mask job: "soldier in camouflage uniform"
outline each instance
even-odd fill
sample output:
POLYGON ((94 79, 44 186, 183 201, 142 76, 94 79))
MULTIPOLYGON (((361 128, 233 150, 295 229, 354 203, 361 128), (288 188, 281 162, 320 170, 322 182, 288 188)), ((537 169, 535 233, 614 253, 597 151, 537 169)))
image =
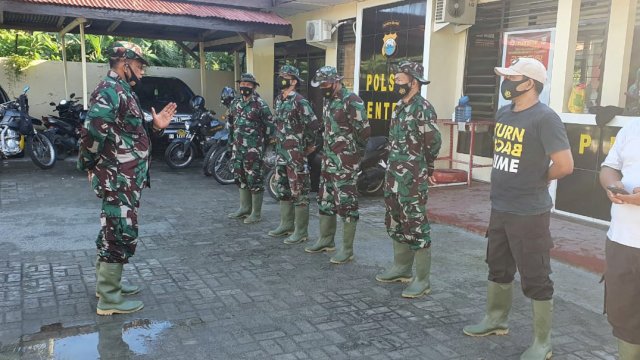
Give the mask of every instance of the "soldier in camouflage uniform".
POLYGON ((240 199, 240 208, 227 216, 231 218, 244 218, 244 224, 255 223, 261 221, 261 211, 264 191, 263 168, 263 158, 267 139, 273 132, 272 115, 267 103, 254 91, 259 84, 252 74, 247 73, 240 75, 242 79, 238 80, 241 97, 232 103, 229 116, 233 118, 233 131, 232 154, 233 169, 235 180, 239 187, 240 199))
POLYGON ((390 125, 389 136, 390 149, 385 184, 385 202, 386 212, 385 223, 389 234, 393 240, 394 254, 394 265, 389 269, 375 278, 382 282, 412 282, 402 293, 402 297, 413 298, 422 296, 430 292, 430 283, 429 279, 431 259, 431 248, 430 228, 427 216, 428 183, 435 183, 433 176, 434 162, 441 147, 441 136, 434 122, 437 116, 431 104, 420 95, 421 85, 430 83, 423 76, 423 65, 413 62, 403 61, 396 68, 394 91, 402 96, 393 113, 390 125), (412 269, 414 262, 416 266, 416 274, 412 278, 412 269))
POLYGON ((283 65, 280 70, 278 82, 280 86, 281 92, 277 97, 275 102, 276 148, 277 157, 275 169, 275 175, 277 183, 276 193, 280 203, 280 225, 275 229, 269 232, 270 236, 279 237, 287 234, 294 233, 283 241, 287 244, 294 244, 306 241, 308 237, 310 176, 306 156, 314 150, 316 134, 319 127, 318 121, 309 102, 300 94, 296 90, 302 81, 299 76, 299 70, 291 65, 283 65))
POLYGON ((137 293, 140 288, 121 284, 123 266, 135 252, 138 234, 137 215, 141 190, 149 185, 150 131, 160 132, 167 127, 176 110, 176 103, 169 104, 159 114, 152 109, 152 124, 145 122, 138 98, 132 89, 144 74, 144 67, 148 65, 139 46, 124 41, 112 44, 110 64, 111 69, 92 94, 86 121, 82 130, 77 168, 87 172, 90 182, 97 196, 102 198, 101 229, 96 241, 98 257, 96 266, 97 276, 96 294, 100 297, 97 307, 98 315, 110 315, 116 313, 128 313, 140 310, 144 305, 139 301, 126 301, 121 296, 137 293))
POLYGON ((346 89, 340 81, 343 77, 339 76, 335 68, 330 66, 324 66, 317 71, 311 85, 320 88, 325 99, 323 108, 324 128, 324 153, 318 198, 320 217, 320 237, 314 245, 305 249, 306 252, 313 253, 333 250, 336 227, 336 213, 343 218, 343 245, 339 252, 330 259, 331 263, 338 264, 345 263, 353 259, 353 246, 357 222, 359 218, 356 183, 360 160, 364 153, 370 133, 370 129, 363 101, 360 97, 346 89))

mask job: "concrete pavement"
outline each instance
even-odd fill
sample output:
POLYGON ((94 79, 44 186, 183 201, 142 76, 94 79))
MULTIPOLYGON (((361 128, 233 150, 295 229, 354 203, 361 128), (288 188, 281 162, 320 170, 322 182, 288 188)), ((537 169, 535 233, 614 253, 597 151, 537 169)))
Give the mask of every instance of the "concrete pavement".
MULTIPOLYGON (((174 173, 159 161, 152 165, 152 189, 145 189, 142 198, 139 250, 124 274, 133 283, 144 285, 144 291, 134 297, 145 301, 145 308, 138 313, 108 317, 95 316, 94 240, 98 229, 99 202, 89 188, 83 175, 74 171, 72 162, 60 162, 52 171, 39 171, 29 161, 13 160, 0 163, 0 348, 0 359, 123 359, 130 358, 153 359, 265 359, 405 359, 517 359, 531 339, 530 303, 516 290, 509 336, 478 339, 462 335, 461 327, 482 318, 487 270, 483 260, 486 241, 479 235, 452 226, 434 225, 432 295, 411 301, 400 297, 403 284, 378 284, 373 277, 392 261, 391 243, 384 230, 381 198, 363 199, 354 262, 341 266, 330 265, 326 254, 312 255, 303 252, 304 245, 288 246, 265 235, 278 221, 278 205, 270 199, 265 201, 263 223, 249 225, 227 220, 225 214, 235 209, 237 193, 235 186, 224 187, 201 175, 197 167, 174 173)), ((615 348, 608 324, 601 314, 602 288, 595 274, 555 262, 553 278, 557 286, 553 336, 554 359, 614 359, 615 348)), ((453 189, 434 189, 430 194, 432 203, 436 203, 439 195, 453 189)), ((311 238, 317 238, 317 219, 313 216, 310 226, 311 238)), ((310 213, 317 214, 315 203, 310 213)))

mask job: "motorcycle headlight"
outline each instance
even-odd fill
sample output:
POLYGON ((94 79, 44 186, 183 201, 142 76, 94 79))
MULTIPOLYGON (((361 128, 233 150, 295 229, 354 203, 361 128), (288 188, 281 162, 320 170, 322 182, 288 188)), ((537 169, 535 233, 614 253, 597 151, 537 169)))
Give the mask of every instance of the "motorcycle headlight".
POLYGON ((186 130, 188 131, 191 125, 191 121, 184 121, 184 125, 186 130))

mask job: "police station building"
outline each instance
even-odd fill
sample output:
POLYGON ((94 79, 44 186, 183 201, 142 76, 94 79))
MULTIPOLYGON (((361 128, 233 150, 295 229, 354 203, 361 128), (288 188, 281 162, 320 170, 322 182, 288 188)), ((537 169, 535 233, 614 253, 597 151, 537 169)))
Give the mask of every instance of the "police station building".
POLYGON ((640 67, 640 10, 637 0, 415 0, 404 1, 372 0, 361 1, 323 0, 310 11, 299 11, 287 18, 293 25, 293 38, 279 36, 255 39, 252 45, 242 49, 247 71, 253 72, 261 83, 260 94, 271 103, 276 93, 274 82, 278 67, 286 63, 297 65, 307 81, 300 91, 310 99, 318 113, 322 105, 321 95, 308 85, 315 70, 324 65, 333 65, 345 76, 344 83, 364 99, 374 135, 385 135, 397 96, 392 93, 394 85, 390 65, 404 59, 423 62, 426 76, 432 83, 423 88, 423 94, 436 108, 443 137, 443 157, 451 150, 453 161, 438 161, 437 168, 452 167, 468 171, 471 133, 473 129, 473 171, 473 180, 488 181, 494 154, 505 149, 495 149, 492 139, 494 113, 507 102, 499 95, 500 79, 492 72, 495 66, 508 66, 513 59, 526 56, 540 59, 548 69, 548 81, 541 99, 560 114, 569 134, 576 168, 573 174, 553 185, 551 190, 556 200, 556 211, 598 222, 609 221, 609 203, 598 185, 598 167, 608 152, 621 125, 629 121, 639 121, 637 98, 625 94, 631 90, 638 92, 636 73, 640 67), (455 107, 463 94, 470 98, 474 126, 450 124, 455 107), (616 106, 627 110, 604 124, 596 125, 596 115, 590 113, 598 106, 616 106))

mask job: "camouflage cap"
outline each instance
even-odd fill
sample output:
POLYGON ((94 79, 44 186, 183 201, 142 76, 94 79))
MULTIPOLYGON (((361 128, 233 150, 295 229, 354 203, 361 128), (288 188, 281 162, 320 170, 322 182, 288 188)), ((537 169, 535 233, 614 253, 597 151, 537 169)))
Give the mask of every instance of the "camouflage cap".
POLYGON ((126 41, 117 41, 112 44, 110 51, 110 57, 115 58, 120 58, 135 59, 141 61, 144 65, 149 65, 147 61, 143 56, 142 48, 136 44, 126 41))
POLYGON ((242 73, 240 79, 236 81, 236 83, 245 82, 249 82, 253 83, 257 86, 261 86, 260 85, 257 81, 254 75, 250 73, 242 73))
POLYGON ((303 82, 303 81, 300 77, 300 73, 298 69, 295 66, 286 64, 288 65, 283 65, 280 69, 279 74, 280 76, 285 75, 289 75, 295 77, 299 82, 303 82))
POLYGON ((410 75, 419 82, 425 85, 431 83, 424 78, 424 68, 422 64, 417 62, 408 61, 404 60, 398 64, 392 66, 391 70, 395 73, 405 73, 410 75))
POLYGON ((336 67, 331 66, 324 66, 317 70, 311 84, 313 87, 317 87, 321 85, 321 83, 328 83, 326 82, 334 83, 341 80, 345 77, 338 75, 336 67))

